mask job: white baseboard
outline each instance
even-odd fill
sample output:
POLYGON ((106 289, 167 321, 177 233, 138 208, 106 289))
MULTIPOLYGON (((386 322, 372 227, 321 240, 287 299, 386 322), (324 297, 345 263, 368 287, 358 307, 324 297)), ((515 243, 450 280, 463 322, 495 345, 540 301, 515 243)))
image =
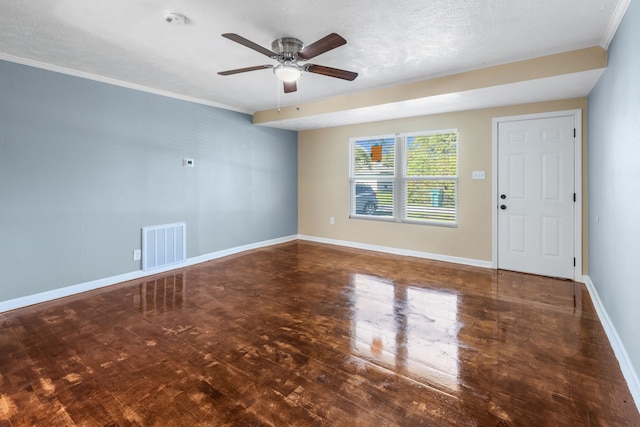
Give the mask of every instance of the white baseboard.
POLYGON ((627 383, 634 400, 636 406, 640 411, 640 378, 619 335, 606 310, 599 296, 596 288, 593 282, 589 276, 585 275, 583 280, 586 286, 599 318, 618 361, 624 377, 627 383))
POLYGON ((447 262, 485 268, 493 268, 492 262, 474 259, 463 258, 417 251, 384 246, 374 245, 348 241, 330 239, 305 235, 298 235, 298 239, 321 243, 329 244, 373 251, 427 259, 447 262))
POLYGON ((0 302, 0 313, 77 294, 109 286, 127 281, 134 280, 153 275, 212 260, 254 249, 270 246, 295 240, 298 239, 296 235, 269 240, 223 250, 187 259, 183 262, 161 267, 161 268, 144 271, 140 270, 100 279, 53 290, 0 302))
POLYGON ((297 234, 285 237, 264 241, 227 249, 218 251, 211 253, 188 259, 186 265, 193 265, 204 262, 247 251, 275 245, 288 242, 293 241, 298 239, 297 234))
POLYGON ((141 270, 110 277, 96 280, 40 293, 30 295, 0 302, 0 313, 21 308, 32 305, 57 299, 97 289, 119 283, 140 278, 153 273, 145 272, 141 270))

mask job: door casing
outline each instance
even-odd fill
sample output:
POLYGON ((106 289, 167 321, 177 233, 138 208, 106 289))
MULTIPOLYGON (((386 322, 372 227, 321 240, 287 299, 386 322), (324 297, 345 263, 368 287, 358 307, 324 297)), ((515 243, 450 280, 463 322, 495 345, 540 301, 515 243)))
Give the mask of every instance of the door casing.
POLYGON ((527 120, 550 118, 554 117, 573 116, 576 130, 576 136, 574 140, 574 183, 576 198, 574 213, 574 252, 576 261, 573 271, 573 281, 583 282, 582 265, 583 261, 582 246, 582 144, 582 109, 570 110, 523 115, 500 117, 493 118, 492 125, 492 237, 492 265, 494 269, 498 267, 498 171, 498 127, 500 123, 527 120))

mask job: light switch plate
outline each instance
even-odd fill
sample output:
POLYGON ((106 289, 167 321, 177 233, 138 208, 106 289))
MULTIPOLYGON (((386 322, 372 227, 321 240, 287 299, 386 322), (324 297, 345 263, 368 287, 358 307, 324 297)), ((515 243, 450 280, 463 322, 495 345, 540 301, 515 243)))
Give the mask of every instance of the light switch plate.
POLYGON ((485 178, 485 171, 473 171, 472 174, 472 179, 477 180, 484 180, 485 178))

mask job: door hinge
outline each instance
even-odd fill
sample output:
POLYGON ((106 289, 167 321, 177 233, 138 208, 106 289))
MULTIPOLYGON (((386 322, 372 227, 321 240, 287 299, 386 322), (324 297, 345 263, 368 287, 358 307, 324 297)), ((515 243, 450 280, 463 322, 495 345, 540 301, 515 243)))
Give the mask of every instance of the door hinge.
POLYGON ((573 261, 573 265, 575 268, 576 264, 576 259, 574 256, 573 261))
POLYGON ((574 128, 574 135, 573 135, 575 139, 576 135, 576 128, 574 128))
POLYGON ((573 201, 576 202, 576 197, 577 199, 576 193, 573 193, 573 201))

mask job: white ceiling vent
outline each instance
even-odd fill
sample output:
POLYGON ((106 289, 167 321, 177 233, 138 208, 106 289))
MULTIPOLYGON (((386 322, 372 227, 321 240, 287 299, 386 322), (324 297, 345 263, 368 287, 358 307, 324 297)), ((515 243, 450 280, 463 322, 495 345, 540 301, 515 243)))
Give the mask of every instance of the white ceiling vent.
POLYGON ((165 21, 175 25, 183 25, 187 23, 187 17, 184 15, 178 12, 171 10, 165 10, 164 13, 164 17, 165 21))

